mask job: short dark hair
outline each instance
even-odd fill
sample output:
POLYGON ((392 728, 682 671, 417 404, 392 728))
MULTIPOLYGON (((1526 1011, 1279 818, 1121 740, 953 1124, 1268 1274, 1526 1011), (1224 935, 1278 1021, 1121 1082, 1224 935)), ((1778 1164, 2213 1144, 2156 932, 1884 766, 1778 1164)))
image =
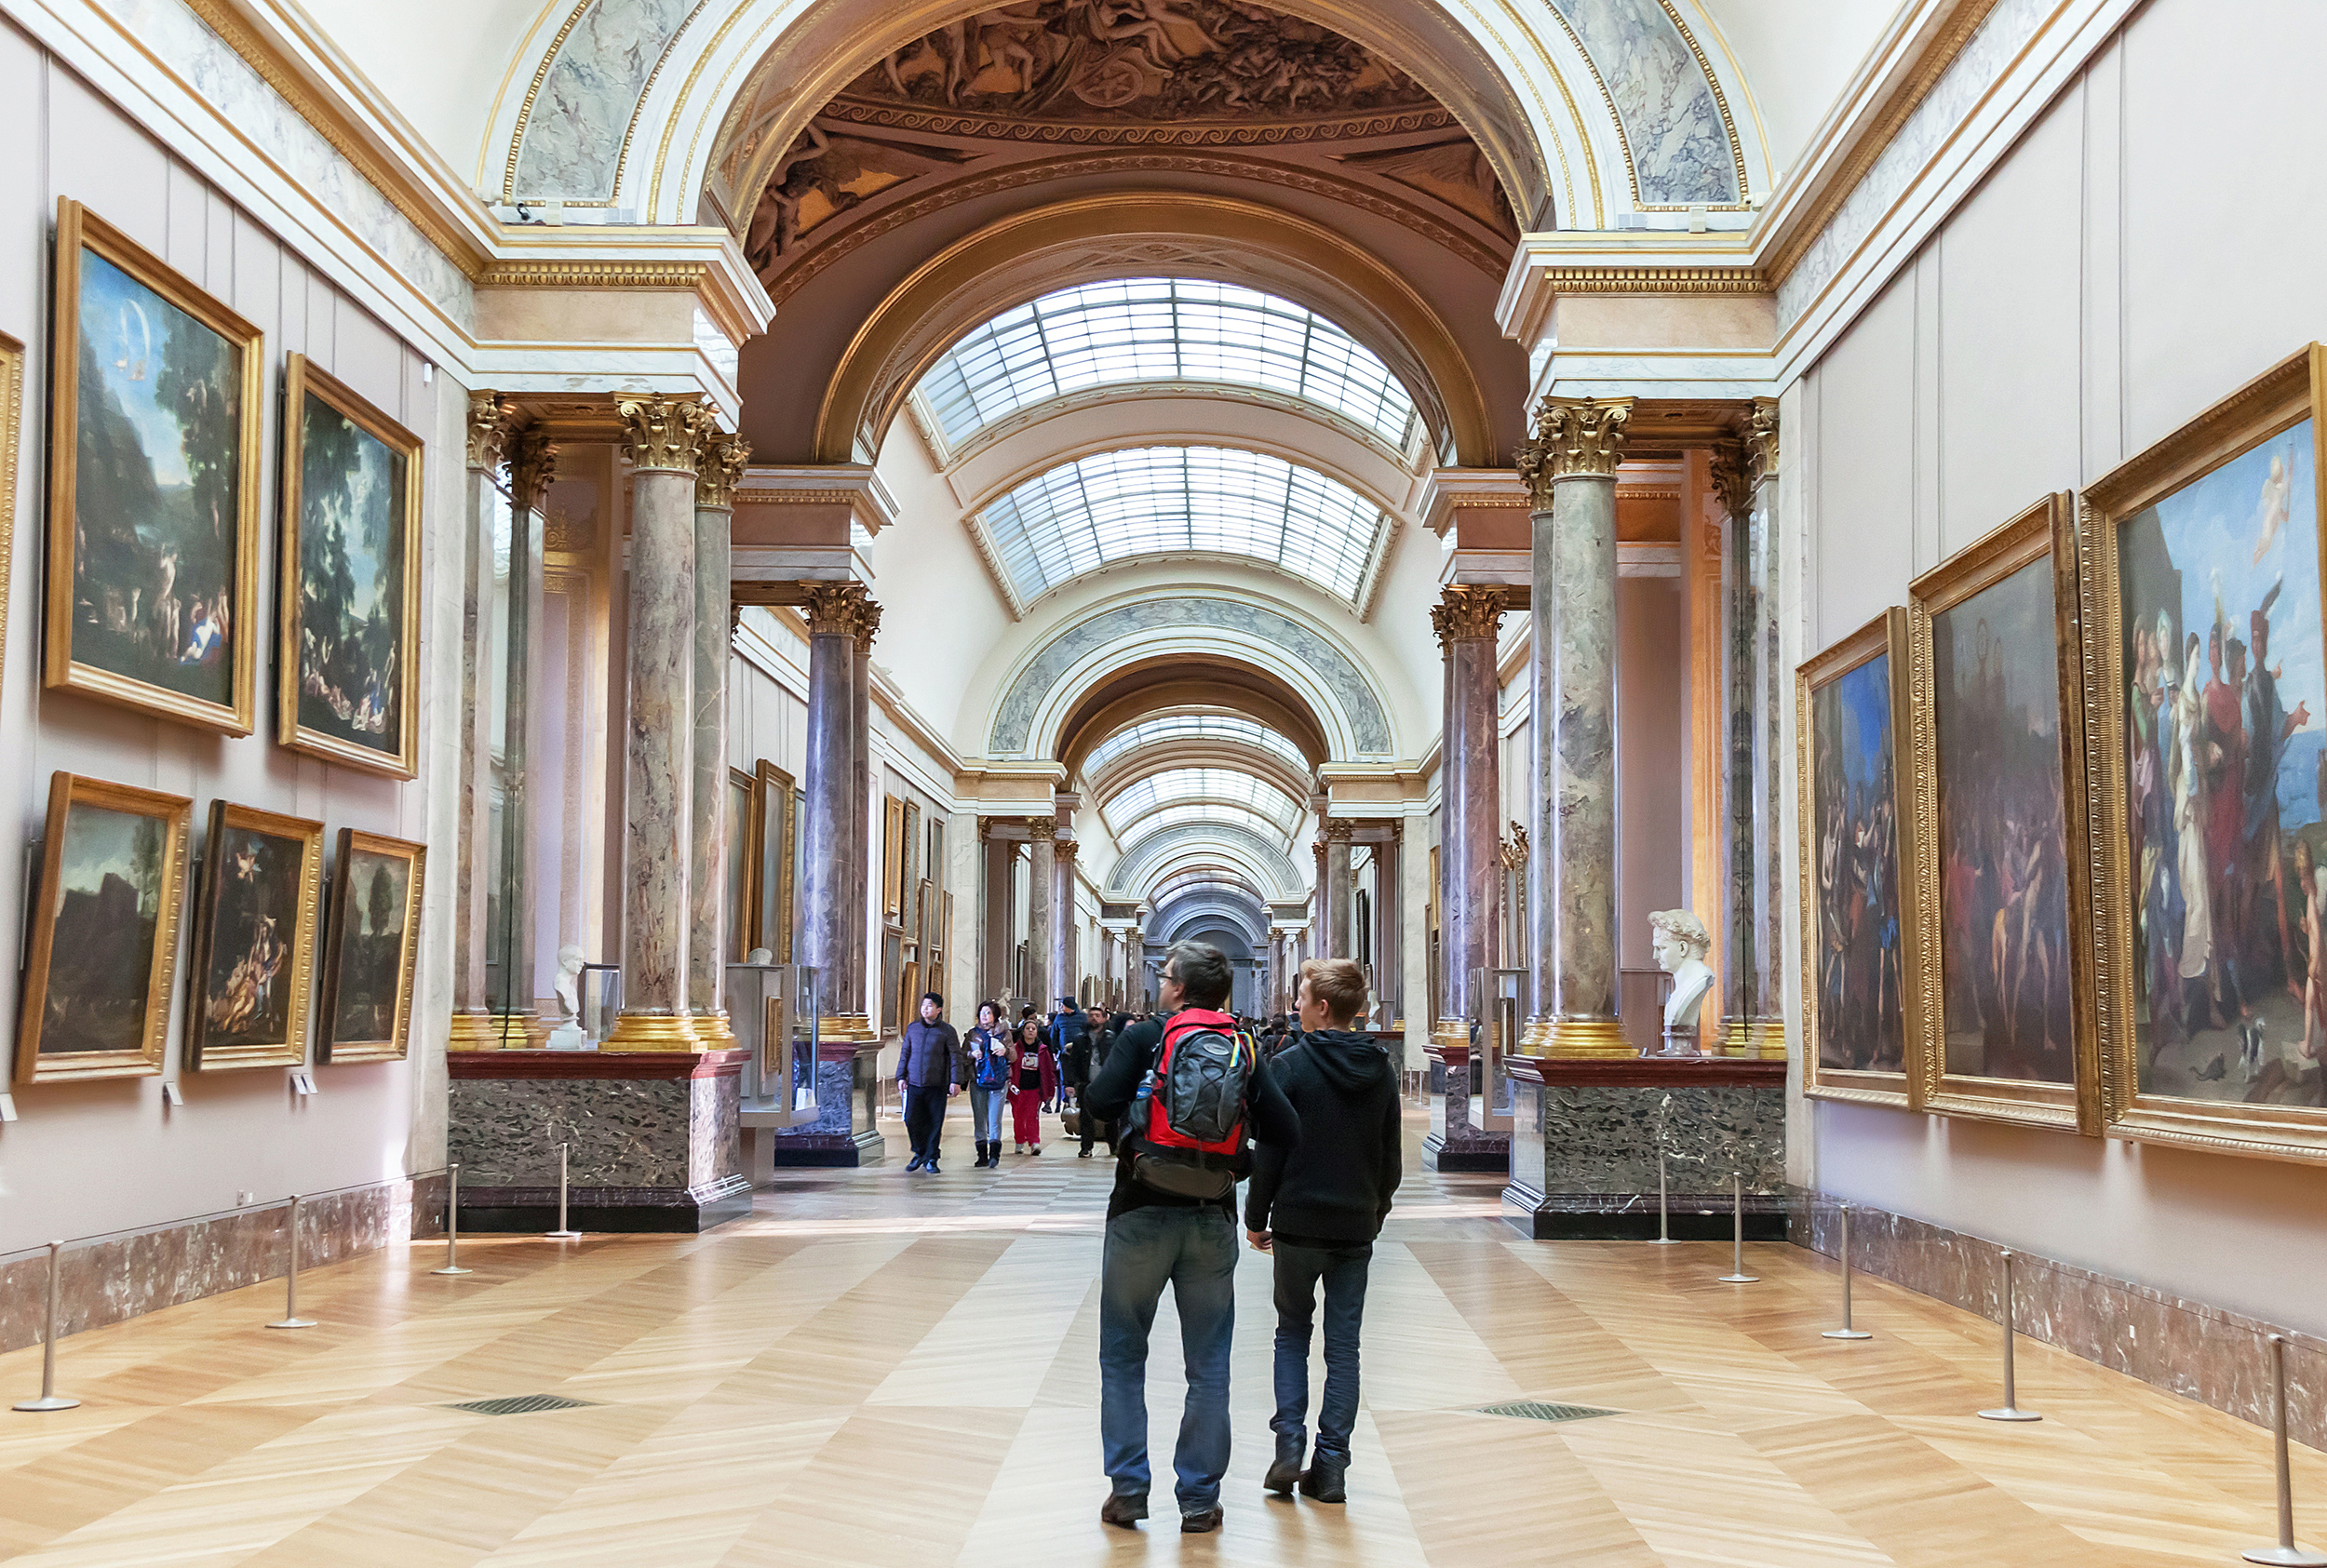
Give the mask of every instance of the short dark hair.
POLYGON ((942 995, 934 991, 930 991, 922 994, 921 1000, 924 1002, 935 1002, 942 1011, 945 1001, 942 995))
POLYGON ((1185 941, 1173 944, 1166 953, 1165 964, 1175 967, 1184 998, 1190 1005, 1217 1011, 1230 998, 1233 975, 1227 957, 1213 945, 1195 941, 1185 941))

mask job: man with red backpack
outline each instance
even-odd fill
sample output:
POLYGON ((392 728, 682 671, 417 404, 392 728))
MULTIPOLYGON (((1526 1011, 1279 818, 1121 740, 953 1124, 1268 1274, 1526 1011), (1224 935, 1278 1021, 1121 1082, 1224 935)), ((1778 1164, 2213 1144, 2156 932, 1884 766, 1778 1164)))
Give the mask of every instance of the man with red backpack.
POLYGON ((1145 1394, 1149 1335, 1164 1287, 1170 1283, 1181 1328, 1188 1389, 1174 1462, 1182 1533, 1205 1533, 1220 1527, 1219 1489, 1230 1460, 1229 1376, 1237 1256, 1236 1182, 1251 1171, 1253 1142, 1288 1151, 1299 1141, 1298 1120, 1254 1045, 1226 1012, 1232 974, 1226 957, 1209 944, 1176 943, 1164 962, 1159 987, 1163 1021, 1146 1020, 1124 1030, 1083 1097, 1084 1113, 1121 1126, 1116 1180, 1109 1209, 1101 1282, 1100 1346, 1102 1454, 1112 1491, 1100 1514, 1105 1522, 1129 1529, 1147 1517, 1150 1479, 1145 1394))

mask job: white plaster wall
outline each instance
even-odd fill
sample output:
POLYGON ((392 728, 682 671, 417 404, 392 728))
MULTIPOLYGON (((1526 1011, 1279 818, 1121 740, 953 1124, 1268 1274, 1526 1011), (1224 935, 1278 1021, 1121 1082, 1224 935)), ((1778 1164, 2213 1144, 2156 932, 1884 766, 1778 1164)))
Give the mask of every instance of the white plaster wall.
POLYGON ((1735 116, 1758 120, 1775 172, 1782 181, 1807 150, 1812 134, 1902 5, 1887 0, 1698 0, 1698 8, 1713 19, 1715 37, 1699 39, 1713 60, 1735 116), (1730 70, 1714 50, 1722 47, 1742 70, 1730 70))
MULTIPOLYGON (((166 1077, 182 1082, 184 1106, 165 1109, 161 1077, 17 1089, 20 1121, 0 1128, 0 1253, 45 1240, 160 1224, 232 1206, 240 1191, 269 1199, 390 1180, 442 1162, 441 1061, 454 855, 446 757, 457 718, 458 546, 464 394, 327 281, 11 27, 0 26, 0 143, 18 150, 0 168, 0 327, 31 351, 0 708, 0 820, 14 824, 18 847, 40 835, 50 773, 61 770, 193 797, 195 853, 214 798, 322 820, 329 843, 342 825, 429 842, 430 862, 410 1061, 316 1068, 317 1096, 295 1097, 284 1068, 193 1073, 182 1065, 182 1017, 173 1017, 166 1077), (49 233, 59 195, 78 197, 263 329, 266 369, 260 549, 262 594, 244 614, 246 634, 260 637, 258 735, 229 740, 39 687, 49 233), (422 781, 410 784, 335 769, 272 744, 279 387, 284 355, 303 351, 429 441, 423 578, 422 781)), ((25 858, 0 853, 0 952, 21 953, 25 858)), ((0 1014, 12 1035, 20 981, 13 961, 0 974, 0 1014)), ((187 971, 182 950, 174 1011, 182 1012, 187 971)))
POLYGON ((303 7, 381 98, 415 129, 462 178, 497 194, 506 149, 483 147, 489 118, 504 95, 520 99, 531 84, 531 70, 572 5, 556 0, 398 0, 388 6, 374 0, 303 0, 303 7), (519 59, 518 45, 536 28, 535 47, 519 59))
MULTIPOLYGON (((1785 535, 1798 578, 1792 657, 1813 653, 1904 596, 1907 582, 2049 490, 2090 481, 2311 340, 2327 336, 2327 294, 2317 286, 2318 257, 2327 252, 2327 208, 2287 194, 2315 189, 2327 149, 2327 120, 2313 113, 2315 61, 2327 44, 2327 8, 2288 0, 2226 7, 2197 0, 2154 0, 2108 45, 1787 398, 1785 535)), ((2316 1333, 2327 1332, 2327 1254, 2316 1244, 2327 1170, 1818 1102, 1806 1111, 1813 1146, 1796 1170, 1831 1192, 2316 1333)))

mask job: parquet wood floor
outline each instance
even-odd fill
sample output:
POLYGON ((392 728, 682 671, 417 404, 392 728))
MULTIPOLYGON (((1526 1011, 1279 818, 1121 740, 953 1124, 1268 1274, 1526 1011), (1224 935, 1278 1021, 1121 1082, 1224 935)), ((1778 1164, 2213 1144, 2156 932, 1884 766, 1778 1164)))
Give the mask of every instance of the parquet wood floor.
MULTIPOLYGON (((253 1564, 273 1568, 770 1568, 1111 1563, 1462 1565, 1997 1568, 2227 1564, 2274 1529, 2267 1433, 2024 1340, 2020 1396, 2045 1422, 1996 1427, 1972 1414, 1997 1398, 1997 1329, 1930 1300, 1863 1280, 1860 1345, 1827 1341, 1837 1283, 1830 1263, 1775 1243, 1748 1249, 1761 1284, 1724 1286, 1725 1246, 1527 1242, 1500 1220, 1494 1179, 1413 1173, 1376 1257, 1369 1293, 1365 1393, 1346 1508, 1264 1499, 1271 1315, 1266 1259, 1244 1257, 1233 1380, 1238 1438, 1221 1534, 1182 1538, 1161 1490, 1162 1527, 1127 1534, 1098 1524, 1096 1271, 1110 1166, 1066 1148, 973 1172, 955 1117, 946 1173, 788 1173, 745 1220, 701 1238, 472 1239, 467 1278, 436 1278, 441 1245, 399 1248, 305 1275, 301 1298, 318 1329, 272 1333, 278 1282, 67 1339, 61 1385, 87 1402, 61 1415, 0 1414, 0 1559, 40 1568, 253 1564), (1477 1406, 1521 1397, 1609 1406, 1621 1414, 1558 1426, 1482 1414, 1477 1406), (445 1408, 455 1401, 531 1392, 591 1400, 575 1411, 489 1418, 445 1408)), ((1177 1334, 1166 1302, 1150 1381, 1154 1436, 1168 1442, 1178 1401, 1177 1334)), ((2297 1450, 2298 1521, 2327 1536, 2327 1456, 2297 1450)), ((37 1349, 0 1357, 0 1396, 37 1389, 37 1349)))

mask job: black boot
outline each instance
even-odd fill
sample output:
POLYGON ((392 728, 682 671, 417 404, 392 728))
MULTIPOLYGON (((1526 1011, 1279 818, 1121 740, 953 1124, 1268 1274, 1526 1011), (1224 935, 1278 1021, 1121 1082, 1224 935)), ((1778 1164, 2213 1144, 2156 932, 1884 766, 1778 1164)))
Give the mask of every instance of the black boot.
POLYGON ((1298 1434, 1276 1436, 1275 1458, 1264 1477, 1264 1489, 1286 1497, 1292 1495, 1301 1478, 1301 1462, 1304 1447, 1304 1438, 1298 1434))
POLYGON ((978 1167, 983 1168, 993 1168, 998 1165, 998 1144, 990 1142, 981 1141, 978 1146, 979 1151, 978 1167))
POLYGON ((1300 1487, 1303 1494, 1315 1501, 1331 1504, 1346 1503, 1345 1474, 1349 1462, 1346 1455, 1329 1455, 1320 1451, 1313 1454, 1310 1467, 1301 1477, 1300 1487))

